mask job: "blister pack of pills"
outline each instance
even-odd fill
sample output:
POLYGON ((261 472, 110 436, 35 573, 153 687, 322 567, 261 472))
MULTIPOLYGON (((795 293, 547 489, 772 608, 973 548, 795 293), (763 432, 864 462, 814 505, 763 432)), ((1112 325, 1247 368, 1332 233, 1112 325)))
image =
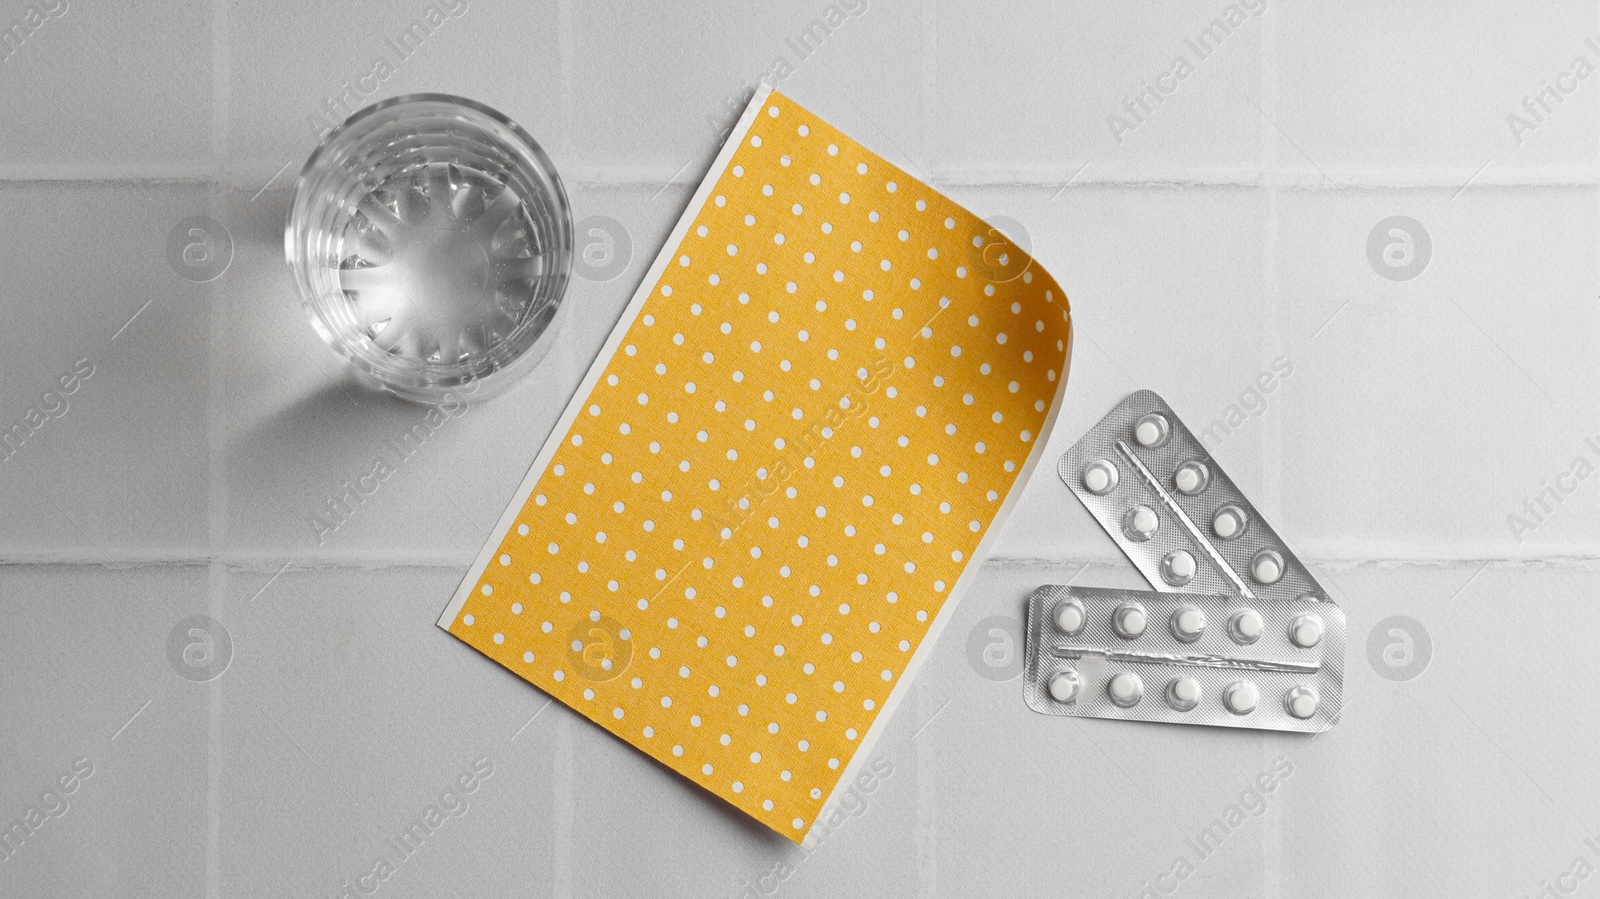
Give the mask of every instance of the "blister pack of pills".
POLYGON ((1045 585, 1029 597, 1025 665, 1025 698, 1031 709, 1046 714, 1317 733, 1336 724, 1341 704, 1345 624, 1342 610, 1330 602, 1291 600, 1254 601, 1240 596, 1045 585))
POLYGON ((1156 590, 1233 595, 1248 599, 1326 601, 1328 597, 1307 570, 1160 396, 1144 389, 1127 396, 1060 459, 1057 472, 1156 590))

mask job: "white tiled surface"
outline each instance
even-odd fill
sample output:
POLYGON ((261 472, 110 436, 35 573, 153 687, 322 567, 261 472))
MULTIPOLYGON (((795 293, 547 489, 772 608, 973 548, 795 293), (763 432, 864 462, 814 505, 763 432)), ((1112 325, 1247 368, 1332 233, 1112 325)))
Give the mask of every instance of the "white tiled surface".
MULTIPOLYGON (((1600 578, 1600 478, 1591 478, 1519 541, 1506 518, 1582 456, 1600 466, 1600 335, 1594 250, 1600 243, 1600 70, 1581 80, 1518 142, 1506 117, 1584 58, 1600 68, 1600 8, 1587 2, 1296 6, 1260 1, 1204 60, 1187 47, 1227 3, 856 2, 804 59, 792 48, 829 4, 463 3, 404 61, 386 47, 428 3, 97 5, 74 0, 0 64, 0 426, 19 420, 82 358, 95 370, 0 472, 0 826, 20 817, 80 757, 95 773, 0 868, 0 896, 337 896, 478 759, 494 771, 380 889, 392 896, 1138 895, 1280 755, 1294 773, 1180 888, 1191 896, 1532 895, 1595 852, 1594 707, 1600 578), (875 753, 893 773, 812 853, 797 850, 487 662, 431 624, 701 177, 737 96, 783 58, 792 68, 781 88, 984 215, 1012 218, 1073 299, 1078 338, 1065 407, 1043 453, 1048 464, 1128 390, 1154 388, 1202 430, 1281 355, 1294 371, 1216 454, 1324 580, 1350 619, 1345 720, 1318 738, 1042 718, 1024 707, 1018 681, 987 680, 970 655, 1040 582, 1138 586, 1134 573, 1045 464, 875 753), (288 182, 316 138, 306 118, 386 54, 395 68, 362 102, 420 89, 466 93, 507 111, 547 146, 568 182, 577 217, 610 216, 631 234, 633 260, 614 281, 574 281, 563 343, 525 383, 445 424, 349 521, 320 541, 306 519, 422 410, 359 390, 301 317, 280 249, 288 182), (208 285, 179 279, 165 260, 168 230, 196 213, 224 222, 235 244, 228 271, 208 285), (219 620, 233 640, 227 671, 207 684, 179 678, 168 658, 168 634, 193 614, 219 620), (1368 232, 1394 214, 1417 219, 1431 235, 1432 261, 1414 281, 1381 279, 1367 259, 1368 232), (1367 659, 1368 634, 1394 614, 1421 621, 1434 646, 1421 678, 1390 682, 1367 659), (1194 69, 1119 142, 1108 119, 1183 53, 1194 69)), ((27 17, 27 4, 7 0, 0 25, 27 17)))

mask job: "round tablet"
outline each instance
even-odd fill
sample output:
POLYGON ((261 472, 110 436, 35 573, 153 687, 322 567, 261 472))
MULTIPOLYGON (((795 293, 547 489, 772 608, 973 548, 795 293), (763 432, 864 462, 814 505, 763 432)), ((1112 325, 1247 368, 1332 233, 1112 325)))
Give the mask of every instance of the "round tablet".
POLYGON ((1319 697, 1315 690, 1309 687, 1301 685, 1293 688, 1286 693, 1284 703, 1286 711, 1295 718, 1304 720, 1312 717, 1316 712, 1319 702, 1319 697))
POLYGON ((1119 706, 1126 708, 1136 705, 1142 699, 1143 689, 1142 682, 1138 676, 1130 672, 1119 672, 1110 679, 1107 686, 1107 693, 1111 700, 1119 706))
POLYGON ((1239 507, 1235 505, 1227 505, 1218 509, 1213 518, 1213 531, 1218 538, 1226 541, 1235 539, 1244 531, 1247 520, 1246 513, 1239 507))
POLYGON ((1310 648, 1316 646, 1321 640, 1323 633, 1323 623, 1319 616, 1313 615, 1301 615, 1292 622, 1289 629, 1289 635, 1291 642, 1302 648, 1310 648))
POLYGON ((1174 677, 1169 683, 1165 695, 1167 703, 1174 709, 1180 711, 1188 711, 1197 707, 1202 696, 1202 686, 1196 678, 1188 676, 1174 677))
POLYGON ((1076 671, 1072 670, 1066 670, 1057 674, 1050 680, 1048 688, 1051 698, 1058 702, 1067 703, 1074 702, 1081 686, 1081 681, 1076 671))
POLYGON ((1196 461, 1190 461, 1182 464, 1174 474, 1174 486, 1181 493, 1188 495, 1195 495, 1204 491, 1209 483, 1209 471, 1203 463, 1196 461))
POLYGON ((1085 623, 1086 616, 1082 605, 1072 599, 1060 603, 1055 607, 1054 624, 1057 630, 1066 635, 1074 635, 1081 631, 1085 623))
POLYGON ((1163 579, 1173 586, 1182 586, 1188 584, 1193 578, 1196 572, 1196 563, 1194 557, 1186 550, 1176 550, 1164 557, 1161 564, 1161 572, 1163 579))
POLYGON ((1206 625, 1206 617, 1203 611, 1192 605, 1185 605, 1173 613, 1170 620, 1170 629, 1174 637, 1183 642, 1192 642, 1198 639, 1204 632, 1206 625))
POLYGON ((1146 629, 1147 621, 1147 614, 1143 606, 1136 602, 1126 602, 1116 608, 1112 616, 1112 623, 1113 629, 1117 634, 1125 639, 1133 639, 1142 635, 1146 629))
POLYGON ((1085 488, 1095 495, 1105 495, 1115 489, 1118 483, 1119 477, 1117 468, 1109 460, 1101 459, 1088 463, 1083 472, 1083 483, 1085 488))
POLYGON ((1157 531, 1159 524, 1159 519, 1156 512, 1148 506, 1138 505, 1129 510, 1124 517, 1123 523, 1125 535, 1131 540, 1142 542, 1149 540, 1157 531))
POLYGON ((1235 642, 1246 645, 1251 644, 1259 640, 1263 632, 1264 624, 1262 617, 1258 612, 1252 609, 1244 609, 1234 614, 1231 618, 1229 624, 1229 635, 1235 642))
POLYGON ((1167 440, 1170 434, 1170 426, 1166 418, 1158 413, 1150 413, 1138 419, 1134 431, 1134 435, 1137 442, 1143 446, 1152 448, 1163 445, 1167 440))
POLYGON ((1277 582, 1282 578, 1284 571, 1284 564, 1282 556, 1276 551, 1268 549, 1257 552, 1252 559, 1250 569, 1253 578, 1260 583, 1269 585, 1277 582))
POLYGON ((1254 684, 1246 681, 1234 681, 1227 686, 1223 693, 1223 702, 1225 707, 1235 715, 1247 715, 1256 708, 1259 701, 1259 690, 1254 684))

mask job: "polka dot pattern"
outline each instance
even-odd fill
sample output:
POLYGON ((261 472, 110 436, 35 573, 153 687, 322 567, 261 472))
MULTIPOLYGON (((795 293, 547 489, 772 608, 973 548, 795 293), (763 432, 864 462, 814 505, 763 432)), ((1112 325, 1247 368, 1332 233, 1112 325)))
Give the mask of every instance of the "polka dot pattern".
POLYGON ((905 675, 1033 452, 1065 374, 1070 336, 1067 301, 1052 278, 994 228, 775 91, 730 139, 739 141, 689 221, 624 316, 619 341, 529 475, 528 498, 471 574, 449 631, 607 729, 797 842, 802 839, 905 675))

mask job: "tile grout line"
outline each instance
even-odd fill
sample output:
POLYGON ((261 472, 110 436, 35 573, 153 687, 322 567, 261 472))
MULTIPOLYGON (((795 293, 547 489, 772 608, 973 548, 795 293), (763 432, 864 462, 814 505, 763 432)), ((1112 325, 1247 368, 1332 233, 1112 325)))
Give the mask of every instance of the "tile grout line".
POLYGON ((568 160, 577 159, 576 138, 576 98, 575 93, 576 71, 575 35, 573 28, 573 0, 557 0, 557 49, 560 120, 560 148, 568 160))
MULTIPOLYGON (((551 890, 555 899, 569 899, 574 893, 574 845, 576 837, 577 801, 574 788, 575 772, 574 736, 571 719, 563 715, 556 723, 555 748, 549 761, 552 786, 550 800, 554 844, 551 848, 551 890)), ((576 158, 576 62, 573 0, 557 0, 557 56, 560 99, 562 140, 570 158, 576 158)), ((555 363, 566 369, 566 352, 572 341, 562 341, 560 350, 546 364, 555 363)))
MULTIPOLYGON (((136 568, 175 568, 223 565, 229 569, 275 575, 291 564, 305 571, 407 570, 459 572, 472 563, 472 555, 464 553, 457 558, 421 559, 417 553, 399 553, 392 556, 350 556, 343 558, 288 554, 230 557, 205 554, 164 556, 152 555, 130 555, 116 558, 104 554, 84 555, 30 556, 10 558, 0 557, 0 567, 80 567, 116 570, 136 568)), ((1469 564, 1498 564, 1504 566, 1551 566, 1561 568, 1600 568, 1600 555, 1571 553, 1536 556, 1487 555, 1493 548, 1485 548, 1481 552, 1451 556, 1433 555, 1335 555, 1297 554, 1304 560, 1321 565, 1344 566, 1377 565, 1404 566, 1445 566, 1469 564)), ((1070 566, 1084 564, 1085 552, 1056 555, 1012 555, 992 554, 981 560, 983 565, 1004 568, 1070 566)), ((1091 563, 1122 564, 1124 557, 1106 552, 1088 559, 1091 563)))
MULTIPOLYGON (((208 487, 208 517, 207 544, 213 559, 208 566, 208 604, 212 618, 226 619, 229 572, 222 556, 226 546, 227 504, 226 428, 224 419, 227 409, 223 363, 226 332, 225 304, 220 301, 222 292, 209 284, 206 420, 208 487)), ((208 707, 207 795, 206 805, 205 884, 207 899, 222 899, 220 864, 223 803, 222 692, 214 682, 206 692, 208 707)), ((229 0, 213 0, 211 7, 212 112, 211 147, 214 167, 226 164, 230 140, 231 64, 229 0)), ((224 180, 216 177, 208 187, 210 211, 219 219, 225 218, 230 197, 224 180)))
POLYGON ((937 74, 938 70, 938 21, 937 0, 923 0, 922 8, 921 77, 922 155, 924 159, 937 158, 936 147, 938 108, 937 74))
POLYGON ((551 757, 552 779, 551 801, 555 830, 551 855, 552 894, 555 899, 570 899, 573 895, 573 871, 572 860, 576 821, 575 772, 575 761, 573 721, 568 715, 558 719, 555 729, 555 750, 551 757))
MULTIPOLYGON (((1018 170, 957 166, 928 172, 938 184, 953 187, 1059 190, 1064 179, 1071 177, 1074 186, 1167 189, 1174 187, 1264 188, 1261 167, 1207 167, 1149 166, 1117 172, 1097 164, 1090 174, 1072 175, 1073 165, 1059 170, 1018 170)), ((149 183, 219 183, 256 190, 284 165, 282 160, 244 160, 237 164, 195 163, 130 164, 119 169, 97 164, 0 163, 0 183, 112 183, 138 185, 149 183)), ((1386 190, 1416 190, 1459 191, 1466 168, 1427 170, 1384 168, 1332 168, 1329 173, 1340 177, 1332 187, 1324 177, 1289 168, 1275 173, 1279 191, 1324 192, 1386 190)), ((672 165, 681 173, 681 163, 586 166, 569 161, 563 183, 579 189, 656 188, 671 184, 672 165)), ((1593 166, 1539 165, 1472 181, 1474 189, 1593 188, 1600 185, 1600 175, 1593 166)))
MULTIPOLYGON (((1262 232, 1262 266, 1263 288, 1262 306, 1263 370, 1271 371, 1271 361, 1282 347, 1283 339, 1280 319, 1281 287, 1278 269, 1278 244, 1281 231, 1278 144, 1275 121, 1278 117, 1280 62, 1278 50, 1278 19, 1279 14, 1263 16, 1260 34, 1260 102, 1269 120, 1262 122, 1262 165, 1266 187, 1266 214, 1262 232)), ((1282 472, 1283 460, 1281 416, 1269 416, 1261 429, 1263 482, 1262 498, 1266 508, 1278 510, 1282 494, 1282 472)), ((1275 815, 1261 830, 1263 892, 1268 895, 1283 895, 1282 878, 1278 860, 1283 841, 1282 815, 1275 815)), ((1261 749, 1264 763, 1270 741, 1261 740, 1261 749)), ((1274 511, 1274 521, 1282 518, 1274 511)))
MULTIPOLYGON (((1279 64, 1277 49, 1277 16, 1265 16, 1260 34, 1260 104, 1264 113, 1261 129, 1262 151, 1261 159, 1266 205, 1262 231, 1262 309, 1263 369, 1270 371, 1270 362, 1282 345, 1282 333, 1278 315, 1281 289, 1278 268, 1278 242, 1281 230, 1279 181, 1278 132, 1277 128, 1279 64)), ((1282 494, 1282 430, 1274 416, 1271 421, 1264 422, 1259 435, 1263 457, 1263 479, 1260 505, 1271 510, 1278 510, 1282 494)), ((1274 512, 1274 521, 1283 517, 1274 512)))
POLYGON ((932 708, 937 694, 929 689, 934 672, 925 670, 919 673, 913 685, 916 695, 917 716, 923 723, 910 739, 915 783, 915 801, 913 846, 916 868, 916 896, 935 897, 938 891, 937 849, 939 844, 937 827, 938 813, 938 764, 936 740, 920 741, 916 739, 952 700, 948 699, 937 708, 932 708))

